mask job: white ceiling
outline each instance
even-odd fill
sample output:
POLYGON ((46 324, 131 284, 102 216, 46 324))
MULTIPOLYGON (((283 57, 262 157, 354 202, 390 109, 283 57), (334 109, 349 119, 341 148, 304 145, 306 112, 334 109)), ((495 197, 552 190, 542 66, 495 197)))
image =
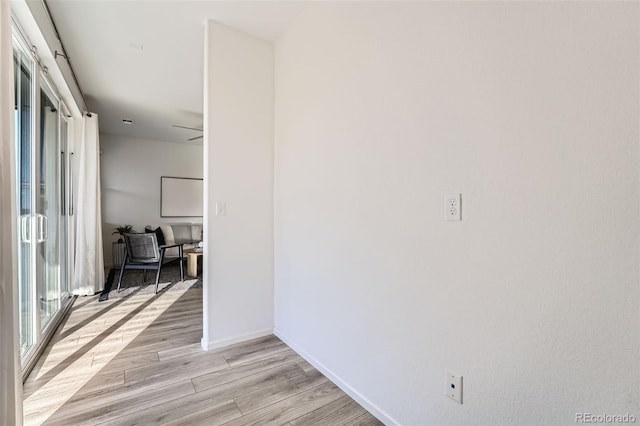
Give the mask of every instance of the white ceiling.
POLYGON ((119 1, 109 0, 91 1, 47 0, 48 5, 91 111, 99 114, 101 132, 149 139, 182 142, 201 133, 195 131, 173 128, 172 124, 202 128, 203 98, 204 38, 205 20, 212 19, 269 41, 274 41, 290 21, 305 6, 303 2, 253 1, 119 1), (132 125, 123 124, 123 118, 135 120, 132 125))

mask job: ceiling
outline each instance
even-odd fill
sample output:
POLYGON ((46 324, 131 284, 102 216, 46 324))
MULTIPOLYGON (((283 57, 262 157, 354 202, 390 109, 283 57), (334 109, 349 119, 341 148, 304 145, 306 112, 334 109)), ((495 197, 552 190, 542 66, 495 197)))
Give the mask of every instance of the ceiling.
POLYGON ((305 6, 303 2, 282 1, 150 1, 146 0, 126 1, 102 0, 96 1, 46 0, 87 101, 89 109, 99 115, 101 133, 165 141, 184 142, 202 132, 173 128, 172 124, 202 129, 204 66, 204 33, 206 20, 211 19, 269 41, 274 41, 287 25, 305 6), (132 119, 134 124, 124 124, 123 119, 132 119))

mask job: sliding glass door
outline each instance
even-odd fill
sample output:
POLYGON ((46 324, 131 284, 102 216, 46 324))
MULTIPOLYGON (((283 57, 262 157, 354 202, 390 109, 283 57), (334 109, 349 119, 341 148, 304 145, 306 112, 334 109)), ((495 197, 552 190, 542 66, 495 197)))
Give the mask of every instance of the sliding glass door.
POLYGON ((46 328, 55 314, 59 311, 61 303, 60 280, 60 275, 62 263, 60 257, 60 208, 61 180, 59 163, 61 159, 58 129, 59 111, 58 103, 50 92, 42 87, 40 91, 39 125, 39 145, 36 151, 39 180, 36 208, 37 228, 36 280, 38 287, 41 331, 46 328))
POLYGON ((21 352, 23 356, 30 352, 36 340, 36 302, 34 268, 35 253, 32 238, 34 225, 33 220, 35 214, 34 203, 34 157, 32 140, 34 131, 33 126, 35 97, 33 95, 33 61, 22 49, 14 49, 15 109, 16 169, 17 194, 16 198, 18 223, 18 260, 21 352))
POLYGON ((14 37, 15 117, 16 166, 18 234, 18 258, 21 350, 24 367, 51 331, 51 326, 61 313, 64 302, 68 300, 67 283, 67 221, 65 207, 69 176, 66 165, 66 150, 67 124, 61 112, 62 105, 53 88, 47 81, 46 75, 37 68, 37 62, 18 37, 14 37))

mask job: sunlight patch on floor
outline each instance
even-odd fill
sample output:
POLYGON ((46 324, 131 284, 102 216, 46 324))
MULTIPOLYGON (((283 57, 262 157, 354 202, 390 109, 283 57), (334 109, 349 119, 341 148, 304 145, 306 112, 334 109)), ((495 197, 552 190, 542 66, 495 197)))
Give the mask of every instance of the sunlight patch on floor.
MULTIPOLYGON (((73 330, 71 334, 52 344, 56 346, 56 352, 64 348, 64 356, 49 357, 45 354, 32 373, 24 386, 25 394, 24 405, 29 407, 29 414, 25 418, 25 424, 41 424, 51 416, 80 390, 88 384, 112 360, 183 295, 188 288, 183 290, 168 291, 153 295, 134 295, 126 299, 119 299, 105 303, 105 307, 85 324, 81 318, 77 323, 82 325, 73 331, 75 324, 65 324, 64 329, 59 330, 54 337, 62 336, 69 330, 73 330), (56 403, 51 403, 51 398, 46 397, 52 393, 56 393, 56 403)), ((116 377, 114 384, 118 383, 116 377)))

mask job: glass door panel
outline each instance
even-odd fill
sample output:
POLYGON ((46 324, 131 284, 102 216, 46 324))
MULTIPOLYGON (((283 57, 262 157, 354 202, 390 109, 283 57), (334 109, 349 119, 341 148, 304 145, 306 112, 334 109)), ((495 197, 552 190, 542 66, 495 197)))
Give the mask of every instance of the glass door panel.
POLYGON ((41 88, 40 95, 40 133, 37 162, 39 175, 39 184, 36 209, 36 217, 37 241, 38 245, 36 257, 37 282, 39 289, 40 326, 43 331, 60 308, 61 297, 60 286, 60 246, 59 229, 61 205, 60 155, 58 132, 58 105, 53 96, 49 96, 45 90, 41 88))
POLYGON ((32 78, 33 62, 20 51, 16 50, 14 54, 15 126, 17 199, 18 237, 19 311, 21 353, 22 357, 32 348, 36 341, 35 326, 36 317, 35 308, 35 294, 33 253, 35 248, 33 241, 34 218, 33 203, 34 194, 33 181, 33 161, 32 136, 33 101, 32 78))

